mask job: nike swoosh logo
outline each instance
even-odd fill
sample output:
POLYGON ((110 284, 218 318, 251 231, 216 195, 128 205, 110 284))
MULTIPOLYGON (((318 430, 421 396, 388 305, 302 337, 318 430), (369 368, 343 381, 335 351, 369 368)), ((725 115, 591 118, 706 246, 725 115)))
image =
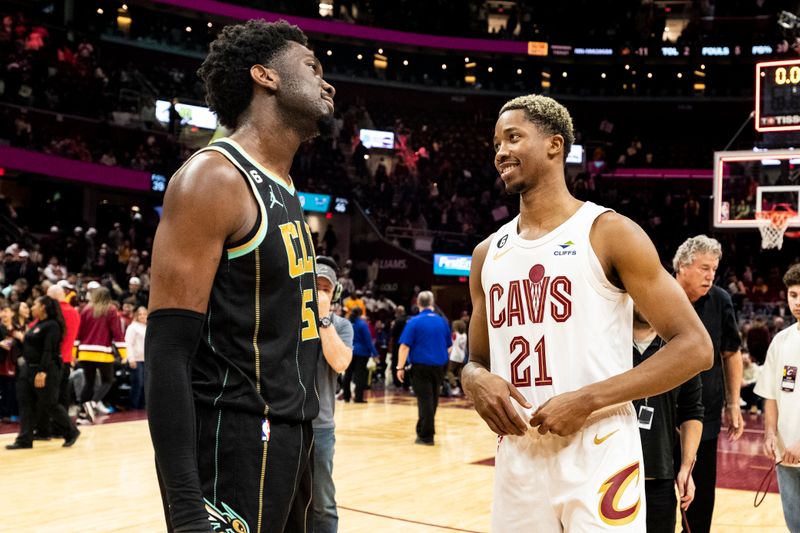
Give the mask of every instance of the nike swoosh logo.
POLYGON ((497 260, 512 250, 513 248, 511 245, 510 247, 502 251, 497 252, 494 256, 492 260, 497 260))
POLYGON ((594 443, 595 445, 599 445, 606 441, 609 438, 618 431, 620 430, 618 429, 617 429, 608 434, 601 438, 598 438, 597 433, 594 438, 594 443))

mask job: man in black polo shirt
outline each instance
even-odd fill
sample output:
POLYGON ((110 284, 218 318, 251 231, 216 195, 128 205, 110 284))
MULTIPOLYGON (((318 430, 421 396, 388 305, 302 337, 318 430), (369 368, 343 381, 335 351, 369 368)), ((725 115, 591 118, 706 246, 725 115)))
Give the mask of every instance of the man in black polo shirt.
POLYGON ((716 481, 717 441, 722 423, 722 412, 724 406, 728 425, 727 431, 730 441, 736 441, 743 433, 744 423, 739 405, 743 366, 739 348, 741 342, 731 298, 728 293, 713 283, 722 253, 720 242, 703 235, 699 235, 686 240, 678 249, 673 260, 677 280, 688 296, 710 336, 714 349, 714 363, 712 368, 700 374, 703 388, 702 398, 704 407, 703 429, 693 476, 696 486, 696 494, 694 502, 687 512, 688 525, 693 533, 709 532, 713 513, 716 481))
POLYGON ((418 421, 416 429, 417 436, 416 443, 423 445, 434 445, 435 426, 434 419, 438 404, 439 393, 452 345, 452 338, 448 321, 435 312, 433 292, 423 291, 418 294, 417 302, 420 308, 420 313, 408 322, 399 340, 400 346, 396 369, 399 380, 405 381, 404 369, 407 361, 411 362, 413 371, 411 379, 418 405, 418 421))
MULTIPOLYGON (((662 394, 633 402, 638 416, 643 451, 648 533, 675 533, 676 503, 674 480, 673 451, 675 447, 676 428, 680 427, 680 466, 677 476, 677 483, 681 498, 681 507, 686 510, 694 499, 695 487, 691 473, 701 436, 703 424, 702 386, 699 373, 682 385, 662 394)), ((636 366, 658 351, 665 344, 639 310, 635 308, 633 327, 633 365, 636 366)))

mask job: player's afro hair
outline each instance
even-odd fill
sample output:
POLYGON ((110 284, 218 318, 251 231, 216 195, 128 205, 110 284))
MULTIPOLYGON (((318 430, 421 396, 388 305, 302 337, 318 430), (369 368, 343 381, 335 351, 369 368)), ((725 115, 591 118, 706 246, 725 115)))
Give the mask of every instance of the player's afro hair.
POLYGON ((564 157, 565 161, 574 141, 573 124, 571 116, 565 107, 553 99, 542 95, 531 94, 514 98, 504 104, 500 111, 499 115, 507 111, 520 109, 524 111, 529 121, 533 123, 546 135, 560 134, 564 140, 564 157))
POLYGON ((252 99, 253 83, 249 72, 251 67, 256 64, 268 65, 272 58, 291 41, 307 46, 307 37, 297 26, 291 25, 283 20, 273 23, 268 23, 263 20, 253 19, 243 24, 231 25, 225 27, 211 44, 208 55, 198 71, 198 75, 204 81, 207 103, 217 115, 220 123, 234 131, 238 126, 241 115, 248 107, 252 99))

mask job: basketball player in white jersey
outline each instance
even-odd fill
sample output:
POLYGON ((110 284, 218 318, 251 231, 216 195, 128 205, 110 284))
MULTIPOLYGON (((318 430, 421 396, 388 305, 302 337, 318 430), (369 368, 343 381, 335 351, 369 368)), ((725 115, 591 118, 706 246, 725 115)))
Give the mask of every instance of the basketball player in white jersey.
MULTIPOLYGON (((493 532, 538 532, 645 531, 644 484, 638 424, 630 401, 668 391, 712 365, 712 347, 707 333, 680 287, 661 265, 656 250, 644 231, 629 219, 597 205, 575 199, 567 189, 564 172, 565 158, 574 139, 571 117, 565 108, 548 97, 532 95, 512 99, 501 110, 494 133, 495 165, 509 194, 520 194, 520 214, 475 248, 470 279, 473 313, 469 331, 470 361, 462 375, 464 389, 491 430, 498 434, 492 525, 493 532), (629 345, 632 332, 632 298, 666 342, 661 351, 633 369, 629 345)), ((648 413, 642 413, 639 423, 647 423, 648 413)))

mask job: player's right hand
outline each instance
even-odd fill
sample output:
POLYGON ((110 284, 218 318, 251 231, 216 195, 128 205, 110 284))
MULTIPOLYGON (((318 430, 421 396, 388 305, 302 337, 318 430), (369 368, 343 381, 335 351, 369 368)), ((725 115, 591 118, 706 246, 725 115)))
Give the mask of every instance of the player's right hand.
POLYGON ((530 428, 517 412, 511 402, 512 397, 524 408, 531 409, 531 405, 525 398, 512 384, 500 377, 487 371, 475 376, 468 391, 477 412, 484 420, 492 431, 501 436, 512 435, 522 436, 530 428))

